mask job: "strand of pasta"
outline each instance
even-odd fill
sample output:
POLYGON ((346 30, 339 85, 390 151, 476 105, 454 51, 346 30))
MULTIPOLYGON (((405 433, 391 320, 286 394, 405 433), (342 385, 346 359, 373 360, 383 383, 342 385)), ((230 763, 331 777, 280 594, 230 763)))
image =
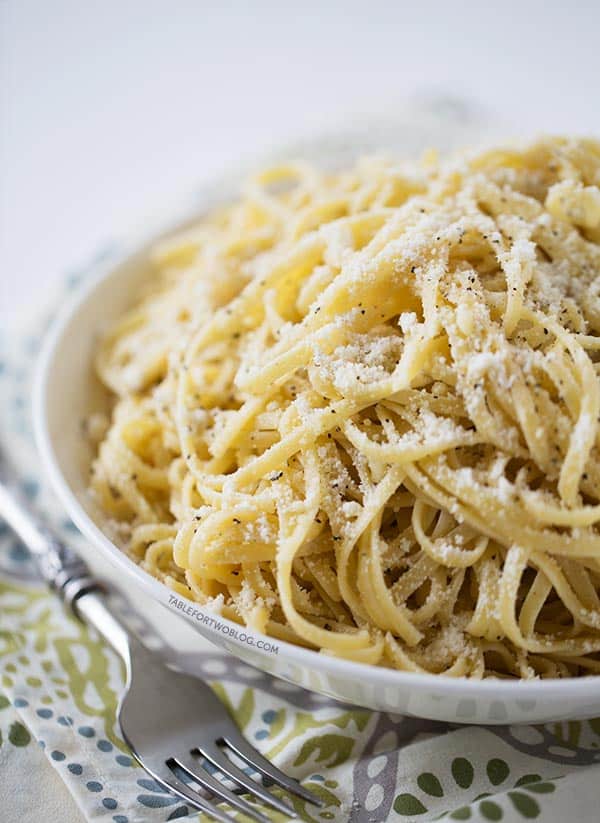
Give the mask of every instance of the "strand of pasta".
POLYGON ((369 159, 340 174, 324 174, 298 163, 267 170, 249 183, 243 199, 159 245, 152 258, 159 274, 140 302, 105 337, 97 355, 100 378, 118 397, 109 430, 101 436, 91 484, 95 497, 131 556, 177 591, 263 632, 358 661, 455 676, 559 676, 600 671, 600 470, 599 291, 595 283, 600 267, 600 146, 592 142, 549 139, 525 148, 490 151, 441 166, 404 167, 369 159))

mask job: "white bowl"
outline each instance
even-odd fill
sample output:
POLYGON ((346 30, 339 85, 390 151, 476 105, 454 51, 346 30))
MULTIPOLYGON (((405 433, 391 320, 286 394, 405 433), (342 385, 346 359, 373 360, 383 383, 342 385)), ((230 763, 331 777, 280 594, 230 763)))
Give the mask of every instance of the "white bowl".
MULTIPOLYGON (((594 716, 600 714, 600 679, 592 677, 569 680, 515 682, 495 680, 477 681, 407 673, 340 660, 267 637, 245 629, 177 595, 130 560, 103 532, 102 516, 86 493, 91 454, 81 434, 80 421, 107 400, 94 374, 92 360, 98 336, 131 304, 147 271, 147 250, 160 233, 148 232, 149 239, 130 243, 127 250, 107 262, 83 285, 61 312, 50 331, 41 356, 34 393, 34 420, 37 443, 45 469, 63 506, 89 543, 84 553, 95 570, 126 594, 140 615, 161 635, 164 652, 187 670, 200 673, 198 659, 206 650, 198 633, 246 662, 274 676, 338 700, 374 709, 451 722, 496 724, 529 723, 594 716), (170 614, 154 605, 161 604, 170 614)), ((233 189, 222 181, 212 191, 226 197, 233 189)), ((216 198, 208 193, 204 199, 204 208, 216 198)))

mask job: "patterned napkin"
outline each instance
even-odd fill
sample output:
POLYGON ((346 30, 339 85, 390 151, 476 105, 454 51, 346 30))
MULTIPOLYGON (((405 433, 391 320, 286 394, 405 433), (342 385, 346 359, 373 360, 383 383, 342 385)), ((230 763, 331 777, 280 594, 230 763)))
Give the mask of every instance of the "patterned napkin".
MULTIPOLYGON (((526 727, 462 727, 345 707, 262 674, 206 643, 205 673, 249 740, 279 767, 302 781, 326 801, 323 810, 295 803, 302 820, 352 823, 441 819, 483 821, 536 819, 560 822, 597 820, 597 781, 599 777, 600 719, 526 727)), ((1 820, 78 819, 68 815, 59 775, 86 819, 131 823, 156 823, 197 814, 164 791, 133 762, 115 724, 115 707, 124 676, 118 657, 90 631, 66 614, 58 600, 40 585, 25 549, 0 523, 0 816, 1 820)), ((46 323, 37 322, 16 336, 0 338, 0 446, 16 464, 24 490, 68 541, 77 544, 80 537, 60 511, 40 476, 29 421, 31 367, 46 323)), ((66 288, 72 288, 81 275, 70 278, 66 288)))

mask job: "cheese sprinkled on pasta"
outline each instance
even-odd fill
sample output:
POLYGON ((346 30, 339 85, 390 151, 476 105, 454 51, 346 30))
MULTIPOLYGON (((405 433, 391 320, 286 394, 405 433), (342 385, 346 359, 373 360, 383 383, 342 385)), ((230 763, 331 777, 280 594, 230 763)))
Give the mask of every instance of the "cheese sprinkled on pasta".
POLYGON ((356 661, 455 676, 563 677, 600 671, 600 143, 556 138, 439 162, 430 156, 419 166, 369 158, 338 174, 325 173, 299 164, 270 169, 249 182, 240 200, 156 246, 149 263, 146 293, 107 335, 98 353, 97 372, 116 397, 109 429, 98 428, 100 442, 90 487, 127 550, 144 568, 179 592, 261 632, 356 661))

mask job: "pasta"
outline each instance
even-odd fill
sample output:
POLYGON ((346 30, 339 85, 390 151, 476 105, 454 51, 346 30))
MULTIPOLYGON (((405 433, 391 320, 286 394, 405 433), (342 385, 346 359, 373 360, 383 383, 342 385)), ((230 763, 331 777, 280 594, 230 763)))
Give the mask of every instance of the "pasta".
POLYGON ((116 400, 107 429, 96 426, 98 443, 90 490, 132 558, 179 593, 261 632, 341 657, 410 671, 472 677, 558 677, 597 673, 600 664, 600 143, 585 139, 547 138, 529 145, 494 149, 441 161, 431 152, 418 165, 368 157, 349 170, 329 174, 300 164, 271 168, 249 182, 241 199, 156 245, 149 262, 146 293, 104 338, 98 353, 97 372, 116 400))

